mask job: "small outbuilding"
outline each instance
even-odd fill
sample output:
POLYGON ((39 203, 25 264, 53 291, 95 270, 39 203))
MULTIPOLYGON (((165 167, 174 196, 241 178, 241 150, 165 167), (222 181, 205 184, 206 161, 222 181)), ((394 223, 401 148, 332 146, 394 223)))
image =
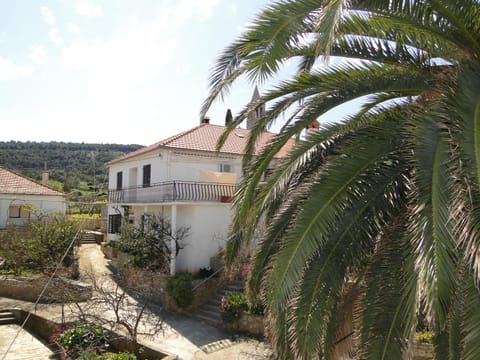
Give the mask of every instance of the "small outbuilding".
POLYGON ((32 216, 33 212, 38 211, 44 214, 57 213, 65 215, 67 205, 65 193, 57 191, 47 186, 48 174, 45 172, 42 177, 42 184, 12 170, 0 166, 0 229, 4 228, 9 224, 14 224, 20 226, 32 216))

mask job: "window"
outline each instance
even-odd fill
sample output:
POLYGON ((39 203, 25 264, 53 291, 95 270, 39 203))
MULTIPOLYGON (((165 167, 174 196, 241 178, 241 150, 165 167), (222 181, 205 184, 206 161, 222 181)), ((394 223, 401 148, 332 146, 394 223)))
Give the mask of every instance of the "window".
POLYGON ((150 164, 148 165, 143 166, 143 179, 142 186, 145 187, 149 187, 151 184, 151 166, 150 164))
POLYGON ((224 172, 227 173, 232 172, 232 166, 229 164, 222 163, 221 165, 220 163, 220 172, 224 172))
POLYGON ((120 170, 120 172, 117 172, 117 177, 116 188, 117 190, 121 190, 123 187, 123 174, 120 170))
POLYGON ((21 205, 10 205, 9 210, 9 218, 19 218, 26 219, 30 217, 30 208, 29 206, 21 205))
POLYGON ((108 233, 112 234, 116 234, 121 232, 120 231, 122 220, 122 216, 119 214, 115 214, 113 215, 109 215, 108 224, 108 233))

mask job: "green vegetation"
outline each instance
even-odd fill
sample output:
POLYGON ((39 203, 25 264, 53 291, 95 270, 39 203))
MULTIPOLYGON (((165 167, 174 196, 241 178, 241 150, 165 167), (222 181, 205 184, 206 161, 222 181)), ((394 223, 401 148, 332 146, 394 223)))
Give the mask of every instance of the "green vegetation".
MULTIPOLYGON (((24 227, 9 226, 6 230, 0 232, 0 259, 5 262, 0 266, 1 271, 5 274, 26 275, 32 274, 32 272, 49 272, 53 270, 61 259, 68 248, 71 242, 78 233, 78 224, 77 222, 55 214, 46 216, 42 216, 37 213, 38 217, 27 222, 24 227)), ((69 267, 73 261, 74 248, 72 246, 63 261, 64 267, 69 267)))
POLYGON ((100 354, 95 354, 91 352, 86 352, 81 355, 74 360, 136 360, 137 358, 134 354, 130 353, 112 353, 100 354))
POLYGON ((106 350, 108 347, 108 335, 100 324, 90 323, 85 324, 81 324, 58 334, 53 337, 53 342, 57 343, 66 353, 71 358, 75 359, 83 353, 86 352, 92 352, 97 355, 102 350, 106 350))
POLYGON ((88 323, 78 325, 54 335, 50 338, 51 343, 55 344, 60 347, 63 355, 69 359, 82 360, 136 360, 137 358, 134 354, 125 352, 119 353, 115 353, 109 352, 109 333, 105 331, 101 325, 96 323, 88 323))
POLYGON ((480 294, 478 276, 480 253, 480 9, 478 0, 355 1, 335 0, 273 1, 218 58, 211 75, 210 93, 201 112, 206 113, 213 101, 227 93, 234 82, 242 76, 266 86, 260 101, 248 105, 228 126, 231 132, 263 102, 270 102, 266 111, 252 129, 244 162, 245 173, 235 203, 235 214, 226 255, 227 265, 236 260, 241 246, 249 243, 267 218, 268 227, 255 250, 249 273, 249 289, 264 296, 276 356, 283 359, 332 358, 348 351, 360 359, 402 359, 415 329, 416 314, 423 303, 435 345, 436 359, 480 359, 480 294), (281 131, 258 156, 251 156, 260 133, 274 125, 281 131), (325 118, 352 101, 364 104, 339 123, 322 123, 325 118), (285 160, 274 162, 276 154, 292 137, 301 139, 285 160), (318 117, 322 122, 320 131, 304 131, 318 117), (274 169, 266 180, 263 176, 273 165, 274 169), (294 63, 298 71, 287 76, 294 63))
POLYGON ((417 331, 415 334, 415 339, 420 342, 425 342, 429 343, 432 342, 433 338, 433 334, 431 331, 427 331, 417 331))
POLYGON ((227 294, 226 296, 222 297, 221 308, 220 308, 222 319, 227 322, 233 321, 239 317, 243 313, 255 315, 264 315, 264 308, 262 303, 255 298, 251 296, 245 291, 239 292, 232 292, 227 294))
POLYGON ((221 309, 220 308, 222 319, 227 322, 233 321, 239 317, 243 312, 247 311, 248 307, 247 294, 244 292, 233 292, 228 294, 222 298, 221 309))
POLYGON ((193 297, 193 292, 192 283, 193 277, 191 273, 187 272, 179 272, 172 277, 168 279, 166 289, 169 295, 173 298, 175 302, 178 306, 183 308, 188 306, 192 303, 193 297))
POLYGON ((124 154, 142 147, 139 145, 102 144, 68 143, 60 142, 27 142, 9 141, 0 143, 0 165, 16 171, 40 182, 42 171, 46 163, 49 173, 49 185, 58 190, 72 194, 72 201, 89 201, 83 197, 91 193, 101 193, 106 191, 108 176, 105 163, 124 154))
POLYGON ((135 267, 146 268, 164 273, 169 273, 170 269, 171 253, 171 242, 174 241, 176 245, 175 254, 176 257, 183 246, 183 240, 188 236, 189 228, 185 227, 177 228, 175 232, 172 232, 170 221, 161 216, 154 215, 150 216, 144 216, 141 223, 137 225, 125 224, 121 229, 121 238, 113 244, 121 251, 131 255, 131 262, 135 267))

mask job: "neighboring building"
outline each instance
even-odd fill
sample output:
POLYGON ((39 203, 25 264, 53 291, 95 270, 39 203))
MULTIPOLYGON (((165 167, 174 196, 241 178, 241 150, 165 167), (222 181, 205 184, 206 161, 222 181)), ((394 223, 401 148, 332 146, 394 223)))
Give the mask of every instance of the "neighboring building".
MULTIPOLYGON (((32 211, 39 211, 43 214, 55 213, 65 214, 66 210, 66 194, 52 189, 45 185, 37 183, 33 180, 6 168, 0 167, 0 228, 4 228, 9 224, 21 225, 32 216, 32 211)), ((47 173, 42 174, 42 182, 46 184, 48 177, 47 173)))
MULTIPOLYGON (((159 214, 169 218, 173 228, 190 227, 190 235, 184 242, 186 246, 180 252, 177 258, 171 260, 170 271, 173 275, 178 270, 196 271, 203 267, 209 266, 211 257, 224 247, 231 216, 231 200, 238 184, 242 177, 242 157, 251 130, 238 128, 231 132, 220 151, 216 151, 217 142, 225 130, 224 126, 210 124, 207 117, 196 127, 161 141, 157 143, 122 156, 107 163, 109 170, 108 239, 113 240, 118 239, 120 226, 127 218, 130 223, 140 224, 143 216, 159 214)), ((260 137, 255 149, 257 154, 275 135, 265 132, 260 137)), ((277 154, 278 158, 285 156, 294 143, 293 139, 277 154)))

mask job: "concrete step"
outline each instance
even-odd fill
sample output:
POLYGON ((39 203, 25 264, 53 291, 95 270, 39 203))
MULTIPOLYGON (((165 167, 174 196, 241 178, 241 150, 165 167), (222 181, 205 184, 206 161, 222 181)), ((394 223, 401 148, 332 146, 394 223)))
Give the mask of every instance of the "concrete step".
POLYGON ((87 233, 84 233, 80 241, 83 244, 96 243, 96 239, 95 234, 89 232, 85 232, 87 233))
POLYGON ((16 323, 16 319, 13 313, 9 311, 7 311, 3 310, 5 311, 0 311, 0 325, 11 324, 12 324, 16 323))
POLYGON ((205 323, 209 324, 213 326, 221 326, 222 324, 222 320, 219 312, 214 315, 211 313, 206 313, 200 310, 193 314, 193 317, 205 323))
POLYGON ((14 323, 16 323, 16 319, 15 317, 11 317, 9 318, 1 318, 0 321, 0 325, 16 324, 14 323))
POLYGON ((222 326, 222 320, 220 312, 221 305, 223 297, 230 293, 235 292, 239 292, 244 290, 244 282, 237 281, 226 285, 223 289, 221 289, 211 298, 201 306, 199 307, 197 311, 193 316, 199 320, 214 326, 222 326))
POLYGON ((210 301, 204 304, 203 304, 201 308, 205 310, 220 312, 219 311, 221 305, 221 302, 214 302, 210 301))

